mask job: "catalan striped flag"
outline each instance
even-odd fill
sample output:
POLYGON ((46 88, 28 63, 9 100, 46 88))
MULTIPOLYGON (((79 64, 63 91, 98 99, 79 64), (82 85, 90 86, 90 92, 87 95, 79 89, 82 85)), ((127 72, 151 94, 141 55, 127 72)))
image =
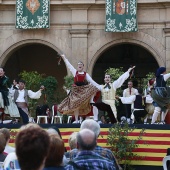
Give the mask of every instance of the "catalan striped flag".
MULTIPOLYGON (((162 130, 150 129, 146 129, 142 140, 138 142, 139 146, 134 152, 140 156, 143 156, 142 160, 132 160, 131 164, 136 165, 145 165, 158 166, 162 166, 162 160, 164 156, 166 156, 167 147, 168 149, 170 146, 170 130, 162 130), (145 144, 146 142, 147 144, 147 145, 145 144)), ((71 133, 80 131, 79 130, 79 128, 61 128, 63 127, 59 128, 63 139, 66 147, 68 151, 70 148, 69 149, 68 139, 71 134, 71 133)), ((109 146, 107 144, 107 137, 109 128, 101 128, 101 132, 99 137, 98 140, 98 145, 104 147, 109 148, 109 146)), ((18 131, 18 129, 11 129, 11 133, 10 144, 12 146, 14 146, 15 138, 16 134, 18 131)), ((136 129, 131 133, 129 134, 129 138, 132 139, 136 139, 139 134, 141 130, 142 129, 136 129)))

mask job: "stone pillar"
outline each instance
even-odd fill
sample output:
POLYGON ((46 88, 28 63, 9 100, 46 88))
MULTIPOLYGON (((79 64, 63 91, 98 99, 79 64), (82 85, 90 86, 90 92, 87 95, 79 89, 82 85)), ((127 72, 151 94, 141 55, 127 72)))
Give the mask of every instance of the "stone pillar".
POLYGON ((72 59, 71 63, 75 66, 73 67, 77 67, 77 63, 78 61, 82 61, 84 63, 84 67, 85 71, 87 70, 87 66, 88 60, 87 62, 88 56, 88 51, 87 53, 88 43, 88 36, 89 30, 87 29, 88 25, 87 11, 89 7, 89 5, 81 5, 81 8, 80 6, 76 8, 76 6, 68 6, 71 8, 72 12, 72 17, 71 28, 72 28, 70 31, 72 43, 72 59))
POLYGON ((169 20, 170 10, 169 6, 170 8, 169 4, 164 4, 166 8, 166 17, 165 28, 163 29, 165 34, 165 48, 166 52, 165 50, 166 56, 166 62, 165 60, 167 70, 170 71, 170 22, 169 20))
POLYGON ((166 62, 166 67, 169 72, 170 70, 170 28, 164 28, 165 38, 165 43, 166 41, 165 45, 166 45, 165 49, 166 51, 165 50, 166 56, 166 60, 165 64, 166 62))

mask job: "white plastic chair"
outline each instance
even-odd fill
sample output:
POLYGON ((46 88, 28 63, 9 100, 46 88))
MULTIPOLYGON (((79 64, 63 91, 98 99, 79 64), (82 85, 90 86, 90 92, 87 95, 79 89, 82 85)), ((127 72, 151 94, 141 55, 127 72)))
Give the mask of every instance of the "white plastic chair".
POLYGON ((163 159, 163 170, 168 170, 167 167, 167 161, 170 161, 170 156, 165 156, 163 159))
POLYGON ((43 118, 45 120, 45 124, 49 123, 48 122, 48 116, 42 115, 38 116, 37 117, 37 124, 41 122, 39 121, 43 118))
POLYGON ((72 117, 73 116, 68 116, 68 118, 67 123, 71 123, 72 117))
POLYGON ((60 122, 61 125, 62 123, 62 116, 56 115, 55 116, 54 104, 52 107, 52 116, 51 123, 52 125, 55 121, 56 123, 57 118, 59 118, 60 122))

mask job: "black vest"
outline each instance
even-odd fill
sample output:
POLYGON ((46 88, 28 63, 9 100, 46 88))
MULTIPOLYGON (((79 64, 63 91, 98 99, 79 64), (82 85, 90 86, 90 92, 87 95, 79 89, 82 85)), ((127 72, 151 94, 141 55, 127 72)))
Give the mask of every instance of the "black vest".
POLYGON ((136 100, 134 102, 134 109, 143 109, 142 100, 142 96, 140 95, 136 95, 136 100))
POLYGON ((160 76, 156 78, 156 86, 154 87, 166 87, 166 81, 164 81, 163 75, 160 75, 160 76))

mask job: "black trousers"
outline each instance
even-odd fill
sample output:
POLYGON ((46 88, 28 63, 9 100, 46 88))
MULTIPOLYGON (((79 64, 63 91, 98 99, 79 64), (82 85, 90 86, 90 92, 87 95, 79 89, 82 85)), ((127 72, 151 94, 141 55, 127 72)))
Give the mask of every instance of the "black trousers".
POLYGON ((131 112, 132 114, 131 109, 131 104, 125 104, 124 107, 125 105, 126 118, 130 118, 131 116, 131 112))
POLYGON ((146 110, 136 110, 133 112, 135 119, 135 123, 143 123, 141 120, 141 118, 143 118, 148 114, 146 110))
POLYGON ((106 111, 107 112, 109 117, 112 124, 117 122, 117 121, 114 115, 110 106, 111 105, 106 104, 102 102, 96 102, 98 103, 93 103, 93 106, 96 106, 99 110, 104 111, 106 111))
POLYGON ((29 121, 28 115, 20 108, 18 108, 20 115, 24 124, 27 124, 29 121))

